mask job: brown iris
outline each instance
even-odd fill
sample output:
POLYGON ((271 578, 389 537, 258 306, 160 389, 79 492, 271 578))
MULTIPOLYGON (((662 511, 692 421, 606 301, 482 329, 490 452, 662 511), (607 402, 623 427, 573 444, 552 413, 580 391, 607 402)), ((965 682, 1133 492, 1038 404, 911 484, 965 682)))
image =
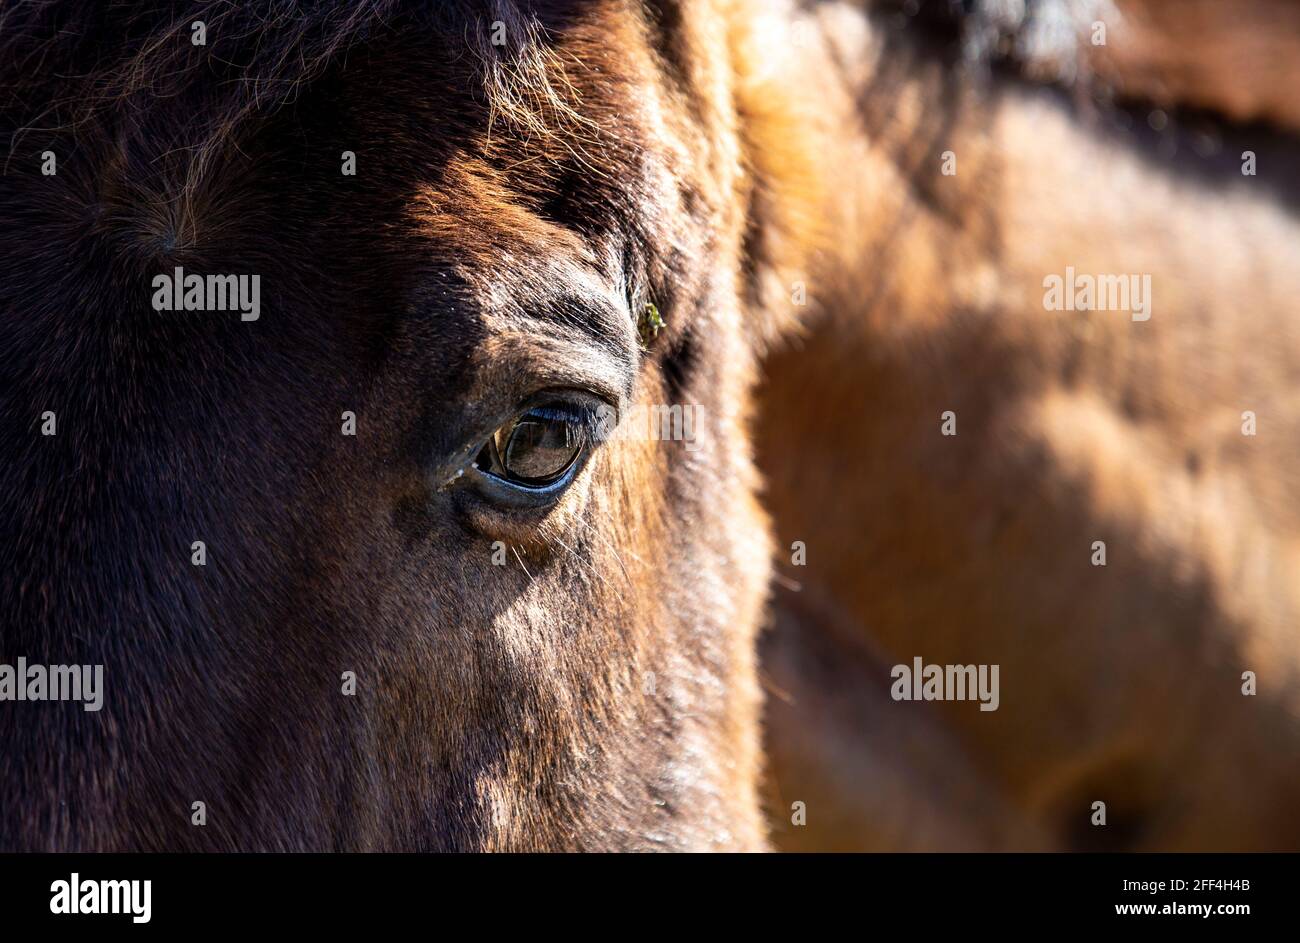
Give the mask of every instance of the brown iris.
POLYGON ((580 456, 586 443, 586 434, 583 422, 563 411, 550 408, 534 408, 496 431, 484 446, 475 463, 479 469, 525 487, 546 487, 563 478, 580 456))

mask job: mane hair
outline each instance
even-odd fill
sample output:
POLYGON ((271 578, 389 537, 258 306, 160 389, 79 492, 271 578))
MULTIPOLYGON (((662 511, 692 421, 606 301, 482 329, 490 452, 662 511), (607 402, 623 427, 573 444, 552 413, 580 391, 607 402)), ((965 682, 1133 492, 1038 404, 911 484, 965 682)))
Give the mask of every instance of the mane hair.
POLYGON ((494 123, 539 135, 575 117, 572 91, 535 5, 507 0, 454 0, 412 8, 395 0, 206 2, 193 4, 41 0, 11 5, 0 16, 0 131, 7 139, 5 170, 16 153, 70 134, 78 141, 90 135, 110 136, 122 146, 137 145, 153 165, 168 165, 172 184, 192 195, 246 126, 297 100, 304 89, 370 39, 400 30, 413 31, 461 51, 494 123), (151 154, 150 142, 165 121, 168 152, 151 154), (205 24, 206 45, 194 46, 190 32, 196 21, 205 24))
POLYGON ((1070 84, 1088 79, 1087 65, 1079 51, 1091 24, 1098 19, 1116 23, 1119 17, 1111 0, 871 0, 878 9, 894 12, 947 35, 966 63, 979 66, 1008 65, 1035 79, 1070 84))

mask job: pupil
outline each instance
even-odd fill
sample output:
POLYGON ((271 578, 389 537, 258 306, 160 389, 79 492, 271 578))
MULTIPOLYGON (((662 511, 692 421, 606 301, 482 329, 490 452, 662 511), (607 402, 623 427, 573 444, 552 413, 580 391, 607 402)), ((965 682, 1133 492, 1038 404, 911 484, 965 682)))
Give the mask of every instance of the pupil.
POLYGON ((529 482, 543 482, 557 477, 566 470, 579 451, 581 442, 575 426, 570 422, 534 414, 529 414, 522 418, 512 430, 502 458, 505 471, 513 478, 529 482))
POLYGON ((479 469, 486 472, 491 472, 493 469, 493 455, 491 445, 485 444, 475 459, 473 464, 479 469))

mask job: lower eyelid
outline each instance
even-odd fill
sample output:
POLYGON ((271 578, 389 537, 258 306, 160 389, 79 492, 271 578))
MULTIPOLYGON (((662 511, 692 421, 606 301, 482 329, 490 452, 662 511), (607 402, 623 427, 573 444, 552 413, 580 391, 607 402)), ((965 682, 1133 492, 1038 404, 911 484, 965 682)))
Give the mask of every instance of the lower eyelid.
POLYGON ((518 510, 547 508, 557 502, 585 465, 588 453, 580 456, 556 482, 542 487, 532 487, 512 483, 498 476, 472 467, 466 470, 464 477, 465 481, 494 505, 518 510))

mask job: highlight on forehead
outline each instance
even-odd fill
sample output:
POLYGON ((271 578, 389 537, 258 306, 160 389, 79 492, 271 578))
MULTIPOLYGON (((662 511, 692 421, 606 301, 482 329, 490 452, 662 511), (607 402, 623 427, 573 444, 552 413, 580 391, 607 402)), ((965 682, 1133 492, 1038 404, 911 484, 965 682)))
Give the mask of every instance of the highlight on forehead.
POLYGON ((433 265, 455 273, 459 281, 474 288, 475 306, 491 318, 500 319, 497 327, 531 325, 531 329, 563 330, 574 327, 618 350, 631 352, 633 345, 633 325, 629 307, 640 294, 640 286, 613 246, 584 239, 576 231, 536 212, 503 182, 498 171, 481 158, 458 154, 443 167, 438 186, 421 186, 407 207, 409 224, 428 242, 420 254, 433 265))

